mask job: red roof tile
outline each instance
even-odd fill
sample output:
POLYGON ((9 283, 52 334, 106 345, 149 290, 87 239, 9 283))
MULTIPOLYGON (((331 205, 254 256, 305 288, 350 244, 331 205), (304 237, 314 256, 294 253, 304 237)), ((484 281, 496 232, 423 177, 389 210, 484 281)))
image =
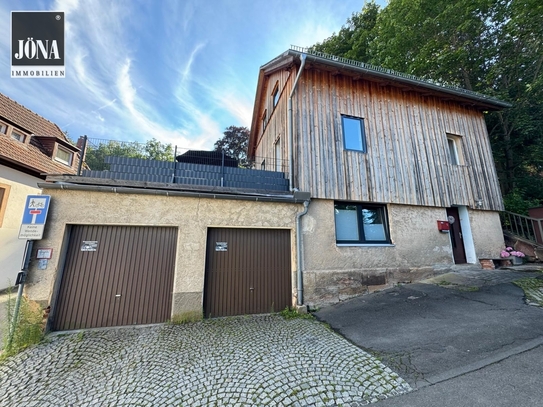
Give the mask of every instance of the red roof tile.
MULTIPOLYGON (((48 154, 45 147, 38 138, 34 137, 27 143, 22 143, 3 134, 0 134, 0 159, 6 160, 35 171, 39 173, 58 174, 74 174, 76 170, 61 163, 56 161, 48 154)), ((21 129, 28 133, 38 136, 44 136, 59 139, 65 142, 70 142, 66 136, 57 125, 35 113, 4 95, 0 93, 0 118, 14 125, 14 127, 21 129)))

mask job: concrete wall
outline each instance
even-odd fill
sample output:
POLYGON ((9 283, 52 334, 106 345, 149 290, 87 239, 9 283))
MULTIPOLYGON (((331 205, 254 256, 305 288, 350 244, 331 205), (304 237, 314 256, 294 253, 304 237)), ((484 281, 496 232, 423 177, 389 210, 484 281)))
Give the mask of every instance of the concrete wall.
POLYGON ((9 194, 2 224, 0 228, 0 290, 14 285, 16 277, 21 268, 24 252, 26 240, 19 240, 18 236, 27 195, 40 194, 41 190, 37 187, 37 183, 43 180, 17 171, 5 166, 0 165, 0 184, 9 185, 9 194))
MULTIPOLYGON (((31 299, 39 301, 45 305, 51 301, 58 272, 62 246, 66 228, 70 224, 123 225, 178 226, 177 256, 173 293, 173 315, 194 312, 202 312, 203 297, 207 227, 287 228, 291 230, 292 254, 292 282, 296 283, 295 222, 296 213, 302 210, 302 204, 294 204, 180 197, 65 190, 47 190, 43 193, 51 196, 51 204, 44 239, 36 243, 34 248, 53 248, 53 257, 49 262, 45 270, 38 270, 36 260, 32 262, 27 288, 27 293, 31 299)), ((293 286, 293 296, 296 291, 293 286)))
MULTIPOLYGON (((304 302, 311 306, 338 302, 356 295, 400 283, 409 283, 452 269, 454 262, 449 234, 439 232, 437 228, 437 220, 447 220, 446 208, 437 208, 402 205, 387 205, 388 211, 392 244, 388 246, 337 246, 335 236, 334 200, 313 200, 310 205, 309 212, 303 219, 304 263, 304 302)), ((470 223, 472 228, 475 253, 481 258, 493 253, 491 257, 496 257, 503 246, 503 237, 497 213, 484 211, 470 211, 470 223)))

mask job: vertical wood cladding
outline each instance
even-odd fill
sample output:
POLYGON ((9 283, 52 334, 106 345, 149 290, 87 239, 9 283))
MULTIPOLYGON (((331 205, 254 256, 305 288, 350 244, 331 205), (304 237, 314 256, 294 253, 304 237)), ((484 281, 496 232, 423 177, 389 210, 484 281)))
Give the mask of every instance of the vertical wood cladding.
POLYGON ((164 227, 112 226, 73 225, 54 320, 54 330, 64 330, 165 322, 171 315, 173 281, 174 277, 177 229, 164 227), (86 251, 82 250, 83 242, 97 242, 96 250, 86 251))
MULTIPOLYGON (((309 191, 316 198, 378 202, 445 207, 453 205, 473 205, 477 198, 483 199, 483 209, 503 210, 503 203, 483 114, 477 109, 448 100, 362 79, 357 80, 345 75, 307 68, 302 75, 293 99, 294 119, 294 186, 304 191, 309 191), (363 118, 366 133, 367 153, 344 150, 342 137, 341 114, 363 118), (464 161, 462 165, 453 165, 450 160, 446 134, 461 136, 461 148, 464 161)), ((276 133, 286 134, 286 95, 284 109, 278 112, 279 116, 270 121, 258 146, 257 155, 264 155, 269 151, 276 133)), ((285 84, 290 92, 292 76, 285 84)), ((285 160, 288 154, 286 142, 284 143, 285 160)), ((273 87, 274 80, 272 75, 268 86, 273 87)))

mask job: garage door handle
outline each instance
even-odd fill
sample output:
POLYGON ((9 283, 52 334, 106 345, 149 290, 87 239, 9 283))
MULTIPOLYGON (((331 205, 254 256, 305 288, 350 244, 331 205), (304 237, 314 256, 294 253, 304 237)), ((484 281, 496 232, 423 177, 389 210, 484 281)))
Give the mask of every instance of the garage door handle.
POLYGON ((115 296, 116 298, 120 298, 121 296, 121 294, 116 294, 115 296))
POLYGON ((252 291, 255 289, 252 287, 248 288, 252 291))

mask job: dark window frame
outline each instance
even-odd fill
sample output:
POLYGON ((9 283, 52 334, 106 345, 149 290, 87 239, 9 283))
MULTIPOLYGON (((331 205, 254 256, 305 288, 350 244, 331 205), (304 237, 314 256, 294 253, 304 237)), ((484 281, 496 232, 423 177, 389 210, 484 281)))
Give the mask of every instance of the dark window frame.
POLYGON ((363 153, 367 153, 367 147, 365 131, 364 124, 364 118, 357 117, 348 115, 341 115, 341 120, 343 141, 343 145, 346 150, 351 151, 355 151, 363 153), (352 148, 348 147, 347 142, 347 138, 345 122, 347 120, 358 121, 360 128, 360 140, 361 148, 352 148))
POLYGON ((353 244, 376 245, 387 245, 392 244, 390 234, 389 218, 388 215, 387 206, 383 204, 379 204, 355 202, 348 202, 334 201, 334 211, 336 210, 338 206, 348 207, 352 206, 356 207, 358 225, 358 230, 359 240, 337 240, 337 220, 334 212, 334 218, 336 239, 336 244, 353 244), (365 238, 363 216, 362 212, 364 209, 375 210, 379 210, 382 218, 385 236, 385 240, 369 240, 365 238))

